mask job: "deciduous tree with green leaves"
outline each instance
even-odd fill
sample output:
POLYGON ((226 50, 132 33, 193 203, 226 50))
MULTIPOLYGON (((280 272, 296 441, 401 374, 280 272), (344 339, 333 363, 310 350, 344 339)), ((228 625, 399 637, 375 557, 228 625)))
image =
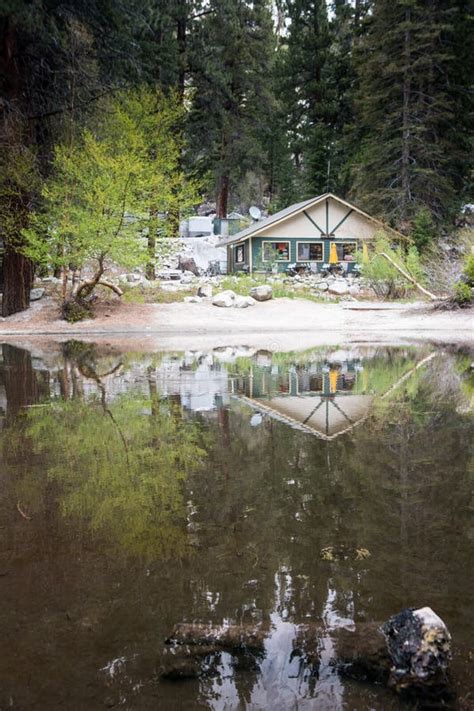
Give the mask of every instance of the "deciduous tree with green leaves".
POLYGON ((43 189, 43 210, 32 219, 32 227, 24 231, 25 241, 24 253, 36 262, 60 267, 63 275, 63 313, 66 318, 76 319, 90 311, 87 300, 98 285, 106 286, 121 295, 120 289, 106 278, 107 269, 113 261, 128 268, 143 264, 148 256, 155 257, 155 238, 158 231, 165 235, 169 227, 167 216, 178 204, 182 212, 197 200, 196 184, 186 180, 180 168, 181 137, 176 128, 182 107, 176 98, 167 98, 143 88, 134 92, 125 92, 102 104, 100 118, 82 133, 81 138, 72 144, 58 146, 55 151, 52 176, 43 189), (91 264, 95 265, 92 275, 73 283, 67 279, 72 266, 76 270, 91 264))

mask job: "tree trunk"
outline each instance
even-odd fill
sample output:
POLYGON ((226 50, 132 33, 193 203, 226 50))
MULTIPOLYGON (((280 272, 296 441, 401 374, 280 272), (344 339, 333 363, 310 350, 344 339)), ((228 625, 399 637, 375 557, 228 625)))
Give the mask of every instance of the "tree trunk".
POLYGON ((420 284, 403 269, 399 266, 396 263, 391 257, 384 252, 380 252, 380 256, 384 257, 401 275, 413 284, 414 284, 417 289, 426 296, 427 296, 434 301, 440 298, 431 292, 426 289, 420 284))
POLYGON ((401 208, 401 220, 404 221, 408 219, 409 215, 409 207, 411 200, 410 159, 410 140, 411 142, 410 129, 411 71, 411 33, 410 29, 411 13, 410 7, 406 7, 405 14, 404 53, 403 97, 402 126, 402 149, 401 172, 402 195, 401 208))
MULTIPOLYGON (((27 222, 27 213, 28 198, 21 185, 11 185, 12 198, 6 208, 13 213, 14 223, 11 228, 13 233, 4 235, 5 249, 3 260, 3 289, 2 316, 5 317, 29 307, 29 296, 34 274, 33 263, 18 251, 21 243, 19 238, 20 232, 27 222)), ((22 98, 22 76, 21 76, 15 25, 11 17, 6 17, 1 25, 3 30, 0 39, 0 75, 2 79, 2 92, 4 100, 0 105, 0 139, 6 151, 10 147, 22 144, 24 139, 20 115, 20 105, 22 98)))
POLYGON ((151 281, 155 280, 156 278, 155 262, 156 256, 156 239, 154 233, 152 233, 152 229, 153 221, 150 227, 150 232, 148 236, 147 243, 147 248, 149 260, 146 265, 145 274, 147 279, 151 281))
POLYGON ((2 348, 4 368, 3 374, 7 405, 7 418, 15 417, 23 408, 35 404, 39 401, 39 389, 35 371, 32 366, 31 355, 29 351, 15 347, 9 344, 3 344, 2 348))
POLYGON ((150 210, 150 219, 147 243, 148 261, 145 268, 145 275, 147 279, 152 281, 156 279, 156 238, 158 227, 158 217, 156 208, 152 207, 150 210))
POLYGON ((186 36, 187 22, 187 2, 182 0, 179 4, 177 24, 178 63, 178 90, 181 100, 184 101, 185 83, 187 60, 187 40, 186 36))
POLYGON ((218 218, 224 219, 227 217, 228 207, 229 180, 229 176, 226 174, 220 176, 219 183, 218 194, 217 199, 216 214, 218 218))
POLYGON ((3 317, 9 316, 17 312, 27 309, 30 303, 30 290, 33 284, 34 270, 32 262, 23 255, 17 251, 15 247, 7 243, 5 249, 3 260, 3 276, 4 284, 3 289, 2 312, 3 317))

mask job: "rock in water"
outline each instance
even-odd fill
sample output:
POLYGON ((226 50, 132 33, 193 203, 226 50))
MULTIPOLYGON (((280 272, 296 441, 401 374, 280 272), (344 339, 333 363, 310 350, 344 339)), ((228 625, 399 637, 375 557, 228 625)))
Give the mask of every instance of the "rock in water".
POLYGON ((194 258, 186 256, 180 255, 178 263, 178 267, 182 272, 187 271, 191 272, 194 276, 199 276, 199 270, 194 259, 194 258))
POLYGON ((272 289, 271 285, 260 285, 252 288, 250 292, 250 296, 257 301, 263 302, 272 298, 272 289))
MULTIPOLYGON (((452 677, 447 673, 451 655, 450 647, 451 637, 443 621, 429 607, 418 609, 406 609, 381 625, 375 622, 354 624, 353 628, 340 628, 332 632, 333 665, 342 675, 365 681, 369 680, 390 685, 395 692, 407 692, 417 697, 443 703, 453 697, 452 677)), ((177 625, 166 640, 160 674, 172 680, 218 673, 217 667, 212 660, 219 660, 220 653, 224 651, 232 655, 236 664, 255 656, 257 662, 265 654, 266 640, 272 636, 272 631, 267 624, 221 625, 182 623, 177 625)), ((299 657, 301 666, 310 674, 316 673, 319 665, 319 651, 328 633, 316 623, 310 622, 296 627, 296 633, 290 658, 299 657)))
POLYGON ((45 292, 45 288, 35 288, 30 290, 30 301, 33 301, 38 300, 42 298, 45 292))
POLYGON ((446 685, 446 674, 451 658, 451 636, 445 624, 439 616, 429 607, 417 609, 409 608, 392 617, 385 623, 380 628, 385 636, 392 663, 389 683, 398 690, 429 687, 446 685))

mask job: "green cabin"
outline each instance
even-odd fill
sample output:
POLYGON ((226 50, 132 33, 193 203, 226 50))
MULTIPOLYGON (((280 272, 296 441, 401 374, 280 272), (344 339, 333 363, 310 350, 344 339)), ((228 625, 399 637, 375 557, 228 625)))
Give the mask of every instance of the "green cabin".
POLYGON ((362 242, 371 240, 377 230, 383 229, 394 232, 382 223, 348 202, 328 193, 293 205, 253 224, 245 229, 220 241, 218 246, 227 246, 227 273, 263 271, 276 271, 285 272, 292 268, 306 267, 315 273, 328 267, 330 260, 331 244, 335 244, 338 262, 345 272, 349 273, 357 268, 356 253, 362 247, 362 242))

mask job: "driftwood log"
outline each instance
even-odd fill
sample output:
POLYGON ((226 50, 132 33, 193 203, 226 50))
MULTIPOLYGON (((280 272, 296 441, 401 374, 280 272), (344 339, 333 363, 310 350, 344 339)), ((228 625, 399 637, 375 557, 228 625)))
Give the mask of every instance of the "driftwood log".
MULTIPOLYGON (((337 629, 330 632, 312 623, 297 626, 291 658, 298 658, 306 672, 317 676, 319 668, 319 650, 329 634, 334 643, 335 652, 333 663, 341 673, 351 677, 385 684, 397 691, 406 691, 420 695, 442 696, 451 694, 451 682, 448 669, 451 658, 451 637, 444 622, 429 608, 414 609, 408 608, 384 623, 361 623, 350 629, 337 629)), ((270 625, 230 625, 216 626, 180 623, 166 641, 160 675, 164 678, 177 680, 196 677, 216 671, 220 653, 226 652, 232 655, 238 668, 257 668, 265 653, 265 641, 271 634, 270 625)))

